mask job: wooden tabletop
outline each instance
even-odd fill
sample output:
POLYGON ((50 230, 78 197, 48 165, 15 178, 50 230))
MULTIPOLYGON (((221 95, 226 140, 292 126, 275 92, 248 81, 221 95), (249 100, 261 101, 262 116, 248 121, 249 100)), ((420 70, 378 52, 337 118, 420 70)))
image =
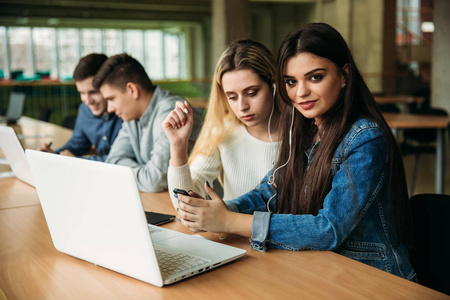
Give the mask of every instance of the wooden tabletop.
POLYGON ((393 95, 391 96, 374 96, 375 100, 378 104, 404 104, 419 103, 423 103, 424 101, 424 97, 417 97, 409 95, 393 95))
MULTIPOLYGON (((165 298, 176 299, 186 298, 197 299, 274 299, 358 298, 401 299, 442 299, 444 295, 435 291, 408 281, 329 251, 303 251, 297 252, 273 249, 266 252, 260 252, 252 249, 247 238, 231 235, 221 242, 216 234, 208 233, 202 234, 207 238, 247 250, 247 255, 232 263, 166 287, 160 288, 58 252, 53 246, 40 204, 25 207, 0 209, 0 287, 8 299, 161 299, 165 298)), ((156 194, 141 193, 143 205, 146 210, 168 213, 175 213, 167 192, 156 194)), ((190 233, 180 222, 174 221, 163 227, 190 233)), ((29 189, 22 193, 14 190, 7 191, 11 194, 19 193, 23 197, 34 197, 35 191, 29 189)))
MULTIPOLYGON (((446 295, 342 256, 330 251, 292 251, 272 249, 267 252, 253 251, 247 238, 231 235, 224 240, 220 240, 217 234, 207 233, 201 234, 206 238, 222 243, 245 249, 247 254, 236 261, 218 268, 166 287, 160 288, 92 264, 59 252, 54 248, 35 189, 13 178, 0 179, 0 288, 8 299, 207 299, 352 299, 357 298, 400 299, 443 299, 446 295)), ((175 214, 168 192, 163 193, 140 193, 144 210, 175 214)), ((168 228, 191 234, 178 220, 162 226, 168 228)), ((67 133, 63 128, 54 127, 54 141, 60 143, 67 133)), ((30 132, 23 123, 22 128, 26 133, 30 132)))
POLYGON ((427 115, 404 113, 383 113, 383 115, 388 124, 393 128, 403 129, 418 128, 446 128, 450 122, 450 116, 427 115))
POLYGON ((29 149, 37 149, 43 146, 44 142, 45 143, 53 142, 52 147, 54 149, 60 147, 66 143, 70 138, 72 134, 72 130, 50 123, 41 121, 27 117, 23 116, 18 120, 17 124, 11 125, 9 126, 13 127, 20 139, 24 148, 29 149))

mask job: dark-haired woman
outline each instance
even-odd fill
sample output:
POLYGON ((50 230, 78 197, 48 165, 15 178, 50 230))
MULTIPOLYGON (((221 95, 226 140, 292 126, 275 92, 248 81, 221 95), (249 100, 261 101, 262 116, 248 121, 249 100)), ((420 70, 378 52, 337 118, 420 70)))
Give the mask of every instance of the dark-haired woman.
POLYGON ((206 183, 205 188, 213 201, 206 201, 197 197, 179 196, 181 222, 195 232, 201 230, 232 233, 250 237, 253 249, 264 251, 270 247, 292 250, 330 250, 409 280, 415 279, 415 273, 410 264, 406 246, 409 242, 409 212, 407 188, 402 159, 395 140, 361 75, 342 36, 330 25, 314 22, 287 36, 281 46, 278 55, 278 82, 282 99, 288 105, 281 115, 283 140, 277 165, 262 182, 258 188, 225 204, 206 183))

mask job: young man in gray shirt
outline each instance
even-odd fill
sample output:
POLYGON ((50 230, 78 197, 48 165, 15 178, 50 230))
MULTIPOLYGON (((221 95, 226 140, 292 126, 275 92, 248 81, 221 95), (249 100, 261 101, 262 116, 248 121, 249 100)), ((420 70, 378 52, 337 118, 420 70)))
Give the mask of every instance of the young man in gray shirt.
MULTIPOLYGON (((175 107, 176 102, 185 100, 153 84, 139 61, 124 53, 112 56, 104 63, 95 76, 93 86, 99 90, 108 102, 108 112, 113 112, 124 121, 121 129, 112 146, 106 162, 131 167, 136 176, 139 190, 145 192, 159 192, 167 190, 167 173, 170 156, 170 144, 162 128, 162 123, 166 117, 175 107)), ((200 111, 194 109, 194 127, 189 143, 189 148, 192 149, 201 126, 202 120, 202 115, 200 111)))

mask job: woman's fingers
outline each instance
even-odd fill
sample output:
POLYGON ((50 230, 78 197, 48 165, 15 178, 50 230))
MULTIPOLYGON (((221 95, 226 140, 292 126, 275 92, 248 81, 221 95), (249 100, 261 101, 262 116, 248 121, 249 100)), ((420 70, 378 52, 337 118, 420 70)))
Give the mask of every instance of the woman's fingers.
POLYGON ((193 197, 203 199, 204 199, 202 196, 191 190, 189 191, 188 192, 191 197, 193 197))
POLYGON ((184 103, 180 101, 177 101, 175 110, 174 111, 177 115, 180 121, 180 123, 183 127, 184 126, 187 120, 189 112, 192 116, 192 111, 186 101, 184 103))
POLYGON ((187 121, 187 116, 190 112, 192 116, 192 110, 189 106, 185 100, 185 102, 177 101, 176 104, 175 108, 170 112, 166 118, 163 123, 163 127, 165 128, 169 126, 173 128, 174 129, 178 129, 185 125, 187 121))

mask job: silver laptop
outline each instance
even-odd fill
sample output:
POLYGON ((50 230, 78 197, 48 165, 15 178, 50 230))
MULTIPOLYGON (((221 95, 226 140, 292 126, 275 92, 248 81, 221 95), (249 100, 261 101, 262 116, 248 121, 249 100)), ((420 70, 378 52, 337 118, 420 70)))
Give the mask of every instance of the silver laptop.
POLYGON ((24 107, 25 99, 25 95, 24 93, 12 92, 10 95, 7 111, 5 116, 0 116, 0 123, 14 124, 22 116, 24 107))
POLYGON ((62 252, 157 286, 173 283, 222 265, 246 254, 245 250, 214 242, 198 236, 192 236, 156 226, 148 225, 133 172, 129 167, 103 163, 58 155, 27 149, 26 153, 33 176, 40 201, 55 248, 62 252), (184 261, 169 265, 165 263, 172 256, 184 261))
MULTIPOLYGON (((0 147, 5 157, 9 164, 13 174, 5 174, 9 176, 14 175, 18 179, 30 185, 34 186, 32 175, 29 167, 27 159, 25 155, 24 149, 17 135, 13 128, 8 126, 0 125, 0 147)), ((0 177, 5 177, 3 173, 0 177)))

